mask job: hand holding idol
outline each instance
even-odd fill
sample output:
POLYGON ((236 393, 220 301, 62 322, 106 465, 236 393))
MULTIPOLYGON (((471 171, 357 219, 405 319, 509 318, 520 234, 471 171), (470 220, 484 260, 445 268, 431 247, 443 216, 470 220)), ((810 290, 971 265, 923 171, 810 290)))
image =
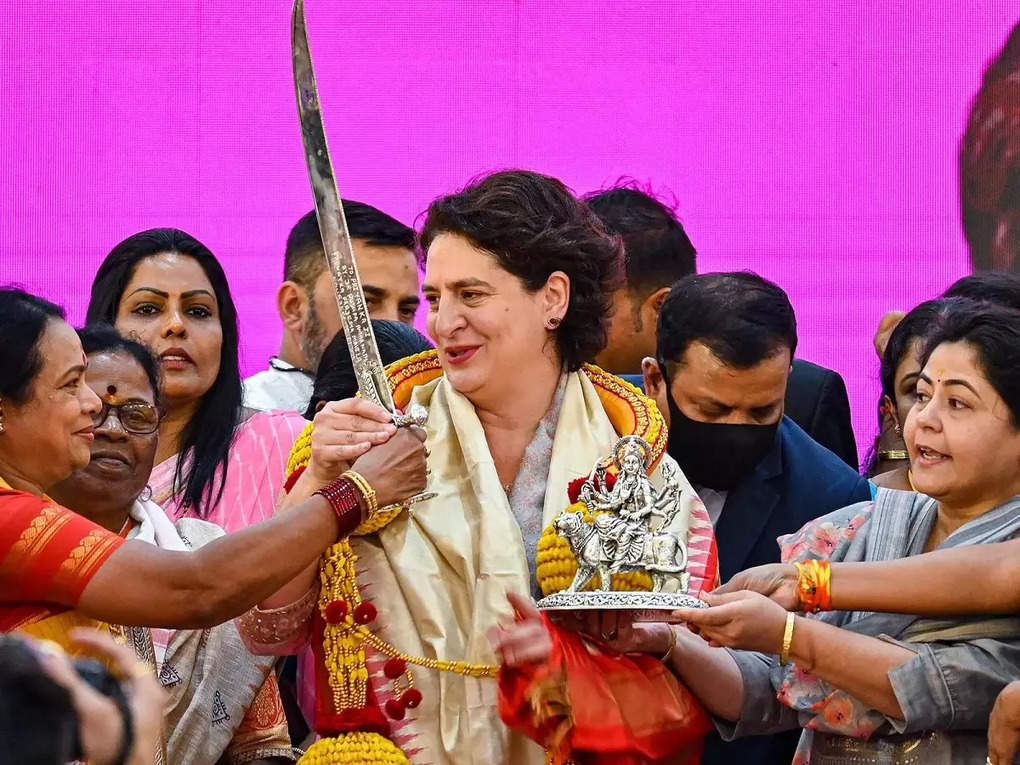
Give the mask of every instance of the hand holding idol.
POLYGON ((799 576, 797 568, 791 564, 774 563, 757 566, 735 574, 728 582, 712 591, 715 596, 734 593, 744 590, 755 592, 766 596, 787 610, 798 611, 801 607, 798 589, 799 576))
POLYGON ((703 597, 710 607, 706 609, 680 609, 674 612, 674 616, 683 621, 712 645, 768 653, 778 653, 782 644, 788 610, 763 595, 745 590, 725 594, 712 593, 703 597))

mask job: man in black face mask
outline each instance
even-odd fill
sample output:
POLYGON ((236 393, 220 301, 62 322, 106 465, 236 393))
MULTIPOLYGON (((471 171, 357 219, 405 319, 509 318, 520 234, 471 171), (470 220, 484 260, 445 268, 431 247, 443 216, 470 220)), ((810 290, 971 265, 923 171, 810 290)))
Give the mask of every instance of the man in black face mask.
MULTIPOLYGON (((658 322, 656 359, 646 358, 643 363, 645 390, 655 399, 669 424, 668 450, 705 503, 714 524, 722 581, 749 567, 779 561, 778 536, 796 531, 814 518, 850 504, 871 499, 869 483, 834 454, 817 443, 784 414, 784 398, 797 341, 795 313, 784 290, 749 272, 691 275, 675 283, 662 305, 658 322)), ((723 743, 715 734, 707 738, 701 764, 788 765, 792 759, 800 731, 723 743)))
MULTIPOLYGON (((612 294, 614 309, 608 331, 607 343, 595 360, 596 365, 638 386, 642 385, 640 370, 643 357, 654 354, 658 314, 672 284, 696 271, 696 250, 673 210, 667 205, 632 181, 585 196, 586 203, 609 231, 621 237, 626 254, 625 270, 626 284, 612 294)), ((789 376, 785 401, 786 414, 805 430, 813 439, 835 453, 854 469, 858 468, 857 448, 850 422, 850 407, 843 379, 835 372, 802 359, 795 359, 789 376)))

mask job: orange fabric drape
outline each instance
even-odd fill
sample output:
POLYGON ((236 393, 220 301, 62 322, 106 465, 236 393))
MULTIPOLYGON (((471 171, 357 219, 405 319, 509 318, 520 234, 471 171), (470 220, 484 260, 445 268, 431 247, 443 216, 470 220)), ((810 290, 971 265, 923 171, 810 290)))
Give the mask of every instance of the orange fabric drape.
POLYGON ((120 536, 49 500, 3 486, 0 490, 0 631, 10 631, 75 607, 85 587, 99 568, 124 541, 120 536))
POLYGON ((619 655, 582 640, 576 633, 545 621, 553 640, 552 658, 545 664, 512 669, 504 666, 500 673, 500 712, 505 724, 523 732, 549 749, 554 763, 572 762, 578 765, 651 765, 668 762, 698 765, 702 740, 711 727, 709 716, 694 696, 655 658, 645 655, 619 655))

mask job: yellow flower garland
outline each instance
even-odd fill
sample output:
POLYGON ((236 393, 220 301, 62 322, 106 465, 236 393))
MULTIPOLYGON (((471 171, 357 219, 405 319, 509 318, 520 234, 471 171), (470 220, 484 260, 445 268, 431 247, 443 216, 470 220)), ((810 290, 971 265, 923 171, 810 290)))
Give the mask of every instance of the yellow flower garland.
POLYGON ((368 732, 352 732, 329 738, 320 739, 311 745, 299 761, 300 765, 410 765, 410 761, 402 750, 394 743, 380 734, 368 732))
MULTIPOLYGON (((399 699, 415 686, 408 664, 475 677, 496 677, 499 666, 423 658, 404 653, 373 633, 365 624, 358 621, 363 603, 357 582, 355 565, 357 557, 346 538, 329 547, 321 562, 319 609, 324 623, 323 653, 335 711, 363 708, 367 702, 368 672, 364 647, 366 643, 385 656, 402 661, 405 665, 402 675, 392 679, 394 698, 399 699)), ((349 763, 409 765, 409 760, 399 747, 387 738, 375 733, 353 732, 317 741, 299 761, 303 765, 339 765, 349 763)), ((287 471, 289 476, 310 462, 313 425, 309 422, 295 442, 288 460, 287 471)), ((359 525, 352 534, 360 536, 378 532, 402 512, 399 507, 374 514, 359 525)))

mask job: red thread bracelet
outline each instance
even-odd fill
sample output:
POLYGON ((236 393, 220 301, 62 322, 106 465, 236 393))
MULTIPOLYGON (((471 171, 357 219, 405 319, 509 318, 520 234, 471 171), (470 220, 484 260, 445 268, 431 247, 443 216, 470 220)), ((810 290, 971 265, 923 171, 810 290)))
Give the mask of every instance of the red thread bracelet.
POLYGON ((314 493, 320 495, 327 500, 337 516, 340 528, 338 538, 342 538, 351 534, 362 521, 361 494, 353 482, 347 478, 340 478, 329 483, 314 493))

